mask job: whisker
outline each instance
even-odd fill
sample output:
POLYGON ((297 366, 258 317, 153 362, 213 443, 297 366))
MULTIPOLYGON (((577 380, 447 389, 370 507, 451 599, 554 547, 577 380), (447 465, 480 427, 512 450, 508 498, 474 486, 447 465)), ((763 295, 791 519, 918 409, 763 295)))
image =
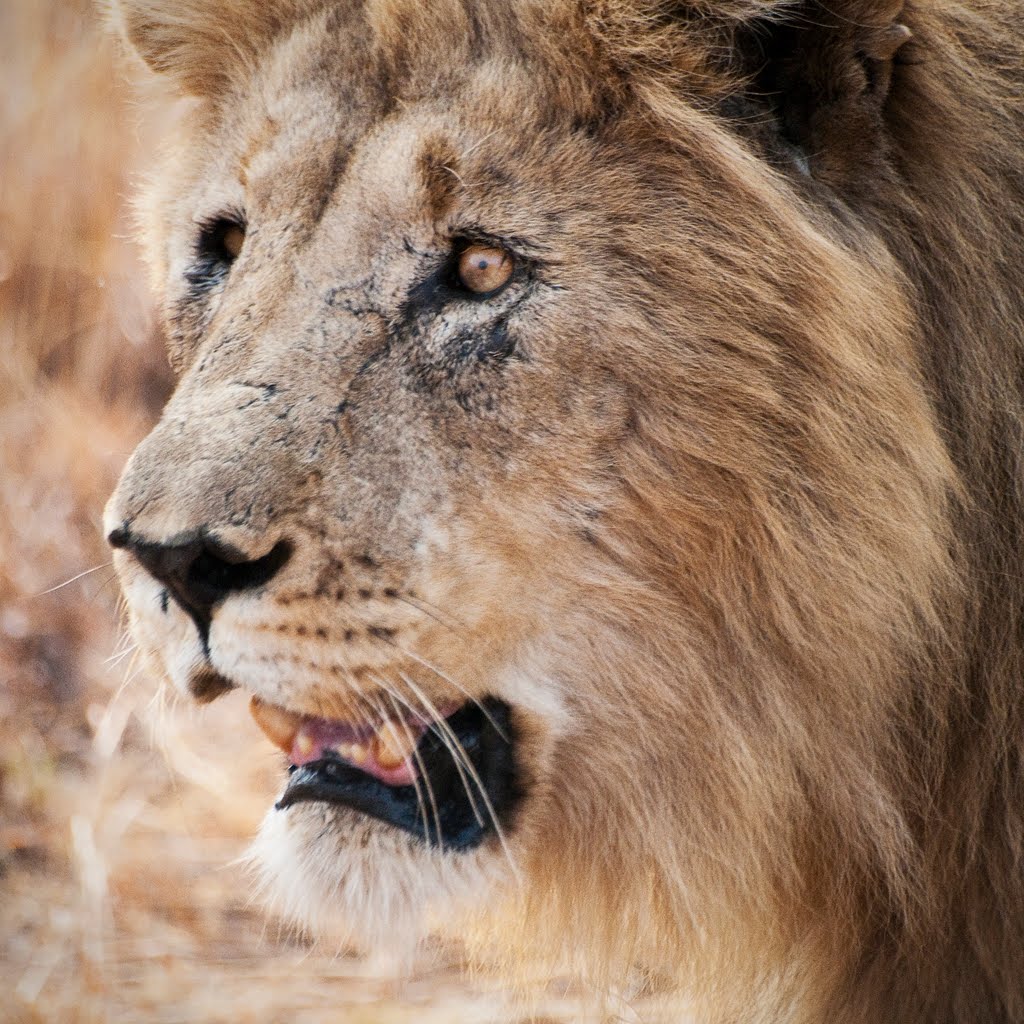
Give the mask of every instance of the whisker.
POLYGON ((511 742, 509 738, 498 724, 490 713, 482 704, 478 698, 473 695, 461 685, 441 670, 412 651, 404 647, 392 638, 381 635, 378 639, 394 648, 402 654, 437 676, 457 691, 478 708, 498 734, 507 743, 511 742))
POLYGON ((474 152, 498 132, 498 129, 495 129, 486 134, 465 150, 463 152, 460 159, 464 161, 474 152))
POLYGON ((446 628, 456 633, 465 632, 467 626, 463 622, 441 611, 437 606, 418 598, 399 595, 397 600, 426 615, 446 628))
MULTIPOLYGON (((442 843, 443 831, 440 820, 439 805, 426 766, 418 750, 414 748, 414 755, 425 786, 433 814, 435 835, 438 845, 442 843)), ((436 717, 424 707, 416 707, 391 685, 378 677, 373 677, 378 684, 382 687, 392 701, 402 705, 407 709, 409 713, 419 718, 432 720, 436 717)))
POLYGON ((378 727, 378 720, 383 713, 381 708, 369 694, 356 689, 347 678, 345 684, 356 699, 358 708, 358 716, 357 727, 365 727, 375 731, 378 727))
POLYGON ((131 655, 137 653, 137 647, 133 644, 129 644, 108 657, 104 660, 103 664, 105 668, 116 668, 131 655))
MULTIPOLYGON (((510 866, 517 879, 521 877, 493 807, 476 770, 461 744, 438 710, 417 685, 405 673, 398 673, 400 677, 431 714, 440 730, 438 734, 451 753, 476 819, 480 825, 485 825, 463 771, 463 766, 470 773, 484 803, 510 866)), ((511 743, 510 739, 497 724, 487 709, 454 680, 412 652, 407 650, 390 638, 382 637, 384 641, 438 676, 469 699, 482 713, 504 742, 511 743)))
POLYGON ((105 562, 83 571, 65 581, 39 593, 33 596, 38 598, 53 593, 90 574, 106 567, 114 565, 111 559, 105 562))
MULTIPOLYGON (((404 596, 400 595, 396 599, 415 609, 451 631, 459 635, 465 635, 470 631, 466 623, 457 617, 445 611, 435 604, 417 596, 408 595, 404 596)), ((494 651, 494 646, 485 638, 475 638, 477 643, 483 645, 485 649, 494 651)), ((441 676, 440 671, 432 666, 425 664, 423 665, 441 676)))
POLYGON ((113 666, 119 664, 126 654, 136 649, 137 645, 129 632, 125 631, 120 634, 114 650, 103 662, 104 666, 113 666))
POLYGON ((398 673, 401 679, 433 714, 442 730, 441 737, 447 734, 454 745, 454 749, 446 743, 451 752, 477 820, 483 826, 475 801, 469 788, 467 780, 459 764, 462 761, 479 791, 482 800, 486 808, 508 863, 518 883, 522 881, 520 872, 509 847, 503 830, 482 781, 462 745, 447 722, 440 715, 436 707, 411 678, 403 673, 398 673))
MULTIPOLYGON (((436 842, 439 846, 442 841, 442 833, 438 806, 429 776, 417 746, 413 746, 413 754, 418 767, 418 776, 414 780, 419 808, 425 836, 429 839, 429 823, 420 785, 420 777, 426 789, 433 812, 436 842)), ((383 679, 375 679, 390 700, 397 719, 402 722, 402 727, 406 732, 407 739, 411 740, 411 732, 398 704, 402 703, 415 715, 415 710, 399 697, 383 679)))
POLYGON ((95 591, 88 599, 90 603, 94 603, 97 599, 112 583, 116 583, 118 579, 116 571, 114 571, 97 587, 95 591))
POLYGON ((451 754, 478 824, 483 828, 485 821, 478 808, 470 787, 466 772, 470 772, 477 787, 483 792, 482 785, 468 756, 454 732, 440 714, 438 710, 408 677, 399 672, 400 677, 429 709, 439 731, 438 735, 451 754))

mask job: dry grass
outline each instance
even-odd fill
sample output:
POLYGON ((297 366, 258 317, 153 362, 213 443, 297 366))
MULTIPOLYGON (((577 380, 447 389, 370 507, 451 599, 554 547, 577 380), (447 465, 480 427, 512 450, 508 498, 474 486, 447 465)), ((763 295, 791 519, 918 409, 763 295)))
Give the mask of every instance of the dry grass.
MULTIPOLYGON (((86 0, 11 0, 0 6, 0 986, 0 1020, 51 1022, 198 1021, 490 1021, 518 1019, 486 979, 469 981, 442 960, 401 985, 358 958, 315 951, 249 906, 245 871, 231 864, 243 851, 278 783, 281 767, 234 694, 202 712, 164 702, 153 682, 130 670, 131 651, 119 650, 115 582, 100 532, 101 509, 126 456, 158 412, 169 382, 126 223, 125 198, 159 119, 144 119, 86 0)), ((582 1019, 580 1012, 554 998, 544 1012, 560 1019, 582 1019)))

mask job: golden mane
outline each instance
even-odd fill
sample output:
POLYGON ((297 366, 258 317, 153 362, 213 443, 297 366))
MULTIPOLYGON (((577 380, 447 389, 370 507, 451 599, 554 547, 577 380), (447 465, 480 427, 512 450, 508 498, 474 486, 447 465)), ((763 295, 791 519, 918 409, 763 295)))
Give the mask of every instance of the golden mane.
MULTIPOLYGON (((611 982, 636 968, 684 988, 712 1019, 901 1023, 1024 1021, 1024 31, 1012 3, 559 1, 207 4, 120 0, 121 25, 142 58, 200 99, 183 170, 154 188, 161 255, 201 179, 202 154, 245 152, 236 195, 255 189, 252 154, 287 151, 289 132, 338 133, 335 155, 305 159, 288 203, 308 245, 335 204, 354 219, 320 257, 292 257, 310 276, 345 263, 362 244, 373 267, 375 236, 358 234, 360 210, 407 226, 396 268, 432 245, 408 223, 445 223, 459 205, 495 194, 516 238, 541 239, 530 275, 552 286, 544 329, 511 311, 473 365, 502 378, 416 353, 401 364, 396 329, 430 353, 441 328, 409 298, 394 307, 363 284, 316 319, 277 284, 278 307, 253 294, 208 314, 156 257, 182 382, 165 419, 136 454, 108 511, 113 540, 152 572, 154 539, 210 527, 240 501, 216 493, 209 465, 236 466, 238 454, 288 417, 281 385, 268 387, 255 412, 217 407, 216 440, 189 431, 244 379, 308 357, 263 345, 282 317, 295 337, 327 336, 347 316, 388 338, 374 357, 395 376, 338 407, 326 440, 301 418, 285 462, 244 472, 268 489, 274 509, 258 520, 262 537, 289 538, 288 575, 351 564, 357 535, 370 582, 358 591, 395 593, 399 546, 423 550, 408 521, 428 518, 436 492, 450 509, 447 552, 425 585, 480 645, 451 654, 452 641, 418 633, 434 662, 483 698, 500 655, 509 683, 525 794, 507 829, 527 881, 515 888, 494 881, 504 864, 473 860, 450 890, 481 889, 488 904, 458 914, 491 952, 498 903, 504 939, 611 982), (330 96, 344 83, 360 104, 348 121, 295 99, 297 81, 330 96), (450 386, 489 443, 423 401, 450 386), (347 501, 349 534, 321 509, 312 544, 292 543, 315 517, 309 510, 347 501), (342 486, 345 470, 392 498, 358 499, 342 486), (527 369, 497 369, 511 332, 527 369), (544 215, 507 197, 552 197, 544 215), (571 295, 572 318, 559 320, 558 292, 571 295), (580 767, 573 786, 559 784, 559 766, 580 767)), ((402 885, 362 861, 351 896, 372 915, 375 885, 428 888, 418 855, 381 838, 402 885)), ((297 698, 280 682, 250 684, 259 699, 324 717, 352 714, 342 695, 297 698)), ((239 655, 202 654, 227 683, 250 686, 239 655)), ((298 915, 330 912, 320 889, 291 899, 298 915)), ((275 824, 263 847, 279 862, 287 843, 275 824)), ((327 363, 308 363, 312 409, 327 363)), ((373 360, 337 372, 355 389, 373 360)), ((318 632, 337 627, 337 606, 315 620, 318 632)), ((307 862, 326 875, 335 847, 307 862)))

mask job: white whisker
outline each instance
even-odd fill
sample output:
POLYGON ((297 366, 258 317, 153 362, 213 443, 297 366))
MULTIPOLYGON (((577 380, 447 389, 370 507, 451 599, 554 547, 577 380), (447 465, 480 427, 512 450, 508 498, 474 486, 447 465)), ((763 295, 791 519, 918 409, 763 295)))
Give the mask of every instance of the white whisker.
POLYGON ((457 737, 436 707, 411 678, 400 672, 400 678, 433 715, 442 731, 439 734, 444 742, 445 734, 450 738, 454 748, 446 742, 458 770, 475 815, 479 823, 483 826, 474 798, 469 788, 468 781, 460 766, 461 762, 477 787, 510 867, 518 883, 522 881, 521 874, 508 846, 505 835, 489 797, 476 769, 457 737))
POLYGON ((57 591, 103 568, 114 565, 111 559, 105 562, 83 571, 65 581, 39 593, 34 597, 40 597, 48 595, 57 591))
MULTIPOLYGON (((433 815, 436 838, 438 845, 442 840, 442 835, 438 805, 426 767, 416 745, 412 752, 419 771, 414 779, 419 809, 424 828, 424 835, 429 839, 430 831, 428 818, 420 784, 420 778, 427 791, 433 815)), ((411 741, 411 732, 398 703, 404 704, 412 713, 416 713, 384 680, 374 677, 375 681, 384 691, 390 701, 397 720, 405 731, 407 739, 411 741)))
POLYGON ((439 737, 451 754, 465 791, 470 802, 474 816, 481 827, 485 826, 485 820, 478 807, 470 787, 466 772, 471 772, 478 788, 482 787, 471 762, 454 732, 440 714, 439 710, 416 688, 414 683, 400 672, 400 677, 419 697, 429 709, 431 718, 435 720, 439 737))
POLYGON ((465 632, 466 628, 465 623, 441 611, 437 606, 418 598, 400 595, 397 599, 432 619, 441 625, 455 633, 465 632))
POLYGON ((412 651, 392 640, 388 639, 387 642, 402 654, 414 661, 423 668, 435 675, 458 692, 479 709, 498 734, 506 743, 510 742, 509 738, 498 724, 490 713, 479 700, 455 680, 441 670, 412 651))

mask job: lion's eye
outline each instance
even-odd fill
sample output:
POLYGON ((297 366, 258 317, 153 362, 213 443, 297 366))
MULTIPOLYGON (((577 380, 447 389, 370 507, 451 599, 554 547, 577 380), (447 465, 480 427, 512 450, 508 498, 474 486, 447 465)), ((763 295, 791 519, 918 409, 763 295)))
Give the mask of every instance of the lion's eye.
POLYGON ((226 254, 233 260, 239 256, 245 239, 245 231, 239 224, 230 224, 225 227, 221 240, 221 243, 226 254))
POLYGON ((239 221, 221 217, 204 229, 199 244, 201 255, 222 264, 229 265, 235 261, 240 254, 244 244, 246 233, 245 226, 239 221))
POLYGON ((478 244, 471 244, 459 256, 458 274, 461 285, 475 294, 482 295, 495 292, 509 282, 514 269, 514 261, 511 253, 503 248, 478 244))

